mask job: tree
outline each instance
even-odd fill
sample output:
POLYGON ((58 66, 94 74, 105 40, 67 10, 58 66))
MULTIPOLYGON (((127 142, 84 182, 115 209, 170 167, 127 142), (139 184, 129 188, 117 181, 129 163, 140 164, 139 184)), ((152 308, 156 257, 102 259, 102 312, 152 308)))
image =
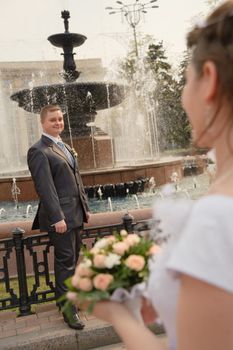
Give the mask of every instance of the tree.
POLYGON ((188 55, 186 51, 183 59, 180 64, 178 71, 178 77, 175 79, 171 79, 168 75, 166 78, 167 85, 165 89, 160 89, 158 93, 160 119, 161 129, 161 133, 166 140, 168 145, 172 145, 176 147, 186 148, 190 145, 191 135, 191 126, 188 119, 186 114, 182 107, 181 100, 182 93, 185 83, 185 75, 184 75, 188 60, 188 55))
POLYGON ((185 147, 189 146, 190 140, 190 126, 186 115, 181 106, 181 93, 184 85, 183 72, 188 59, 184 59, 179 70, 178 80, 173 73, 171 65, 168 63, 162 41, 156 43, 153 37, 147 35, 138 42, 138 46, 140 51, 139 59, 130 51, 126 58, 119 63, 119 76, 125 79, 135 94, 138 105, 141 111, 143 108, 147 111, 151 125, 153 131, 157 133, 159 144, 161 150, 173 147, 185 147))

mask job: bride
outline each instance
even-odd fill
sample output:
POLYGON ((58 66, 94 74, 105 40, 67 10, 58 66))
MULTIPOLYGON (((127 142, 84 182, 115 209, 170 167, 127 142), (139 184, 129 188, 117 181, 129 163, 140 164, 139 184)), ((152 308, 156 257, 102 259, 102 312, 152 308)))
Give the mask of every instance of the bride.
MULTIPOLYGON (((196 25, 187 37, 187 43, 191 51, 191 59, 186 72, 186 84, 183 92, 182 103, 193 128, 193 139, 197 146, 214 148, 216 153, 217 170, 215 178, 207 194, 196 202, 179 203, 169 206, 164 202, 155 206, 154 214, 160 221, 164 235, 169 235, 169 241, 151 272, 148 287, 148 300, 144 300, 142 312, 145 321, 154 321, 157 317, 161 320, 166 330, 169 350, 233 350, 233 344, 233 222, 233 0, 222 3, 206 20, 196 25)), ((129 350, 161 350, 166 348, 161 342, 146 326, 139 323, 122 304, 114 302, 98 302, 93 310, 94 315, 111 323, 129 350)))

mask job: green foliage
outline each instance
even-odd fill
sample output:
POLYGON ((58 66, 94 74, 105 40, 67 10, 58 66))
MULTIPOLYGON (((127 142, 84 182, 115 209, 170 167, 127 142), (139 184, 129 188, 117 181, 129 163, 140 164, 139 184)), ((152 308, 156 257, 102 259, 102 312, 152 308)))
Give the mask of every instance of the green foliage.
POLYGON ((141 240, 138 244, 131 247, 127 253, 126 257, 133 254, 138 255, 145 256, 146 258, 146 255, 152 244, 151 241, 148 240, 144 238, 141 238, 141 240))

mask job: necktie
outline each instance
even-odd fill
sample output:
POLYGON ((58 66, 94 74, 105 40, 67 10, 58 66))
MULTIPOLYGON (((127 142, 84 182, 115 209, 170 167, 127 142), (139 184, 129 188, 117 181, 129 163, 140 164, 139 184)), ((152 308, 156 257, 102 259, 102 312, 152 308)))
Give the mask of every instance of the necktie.
POLYGON ((74 167, 74 159, 70 152, 68 150, 65 145, 62 141, 58 141, 57 144, 66 156, 70 164, 74 167))

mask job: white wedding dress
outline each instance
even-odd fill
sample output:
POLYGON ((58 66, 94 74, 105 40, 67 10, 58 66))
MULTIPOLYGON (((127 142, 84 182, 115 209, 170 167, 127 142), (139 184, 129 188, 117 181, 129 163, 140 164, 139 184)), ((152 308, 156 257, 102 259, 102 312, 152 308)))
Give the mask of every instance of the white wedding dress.
POLYGON ((169 346, 169 350, 176 350, 176 309, 179 290, 179 274, 183 273, 206 282, 233 293, 233 223, 232 219, 233 215, 233 197, 229 197, 220 195, 209 195, 195 201, 189 200, 163 200, 155 202, 154 211, 154 219, 158 221, 154 230, 157 235, 163 239, 167 239, 167 243, 164 243, 162 251, 156 261, 151 263, 150 269, 151 271, 148 285, 147 294, 158 313, 161 321, 165 328, 168 338, 169 346))

